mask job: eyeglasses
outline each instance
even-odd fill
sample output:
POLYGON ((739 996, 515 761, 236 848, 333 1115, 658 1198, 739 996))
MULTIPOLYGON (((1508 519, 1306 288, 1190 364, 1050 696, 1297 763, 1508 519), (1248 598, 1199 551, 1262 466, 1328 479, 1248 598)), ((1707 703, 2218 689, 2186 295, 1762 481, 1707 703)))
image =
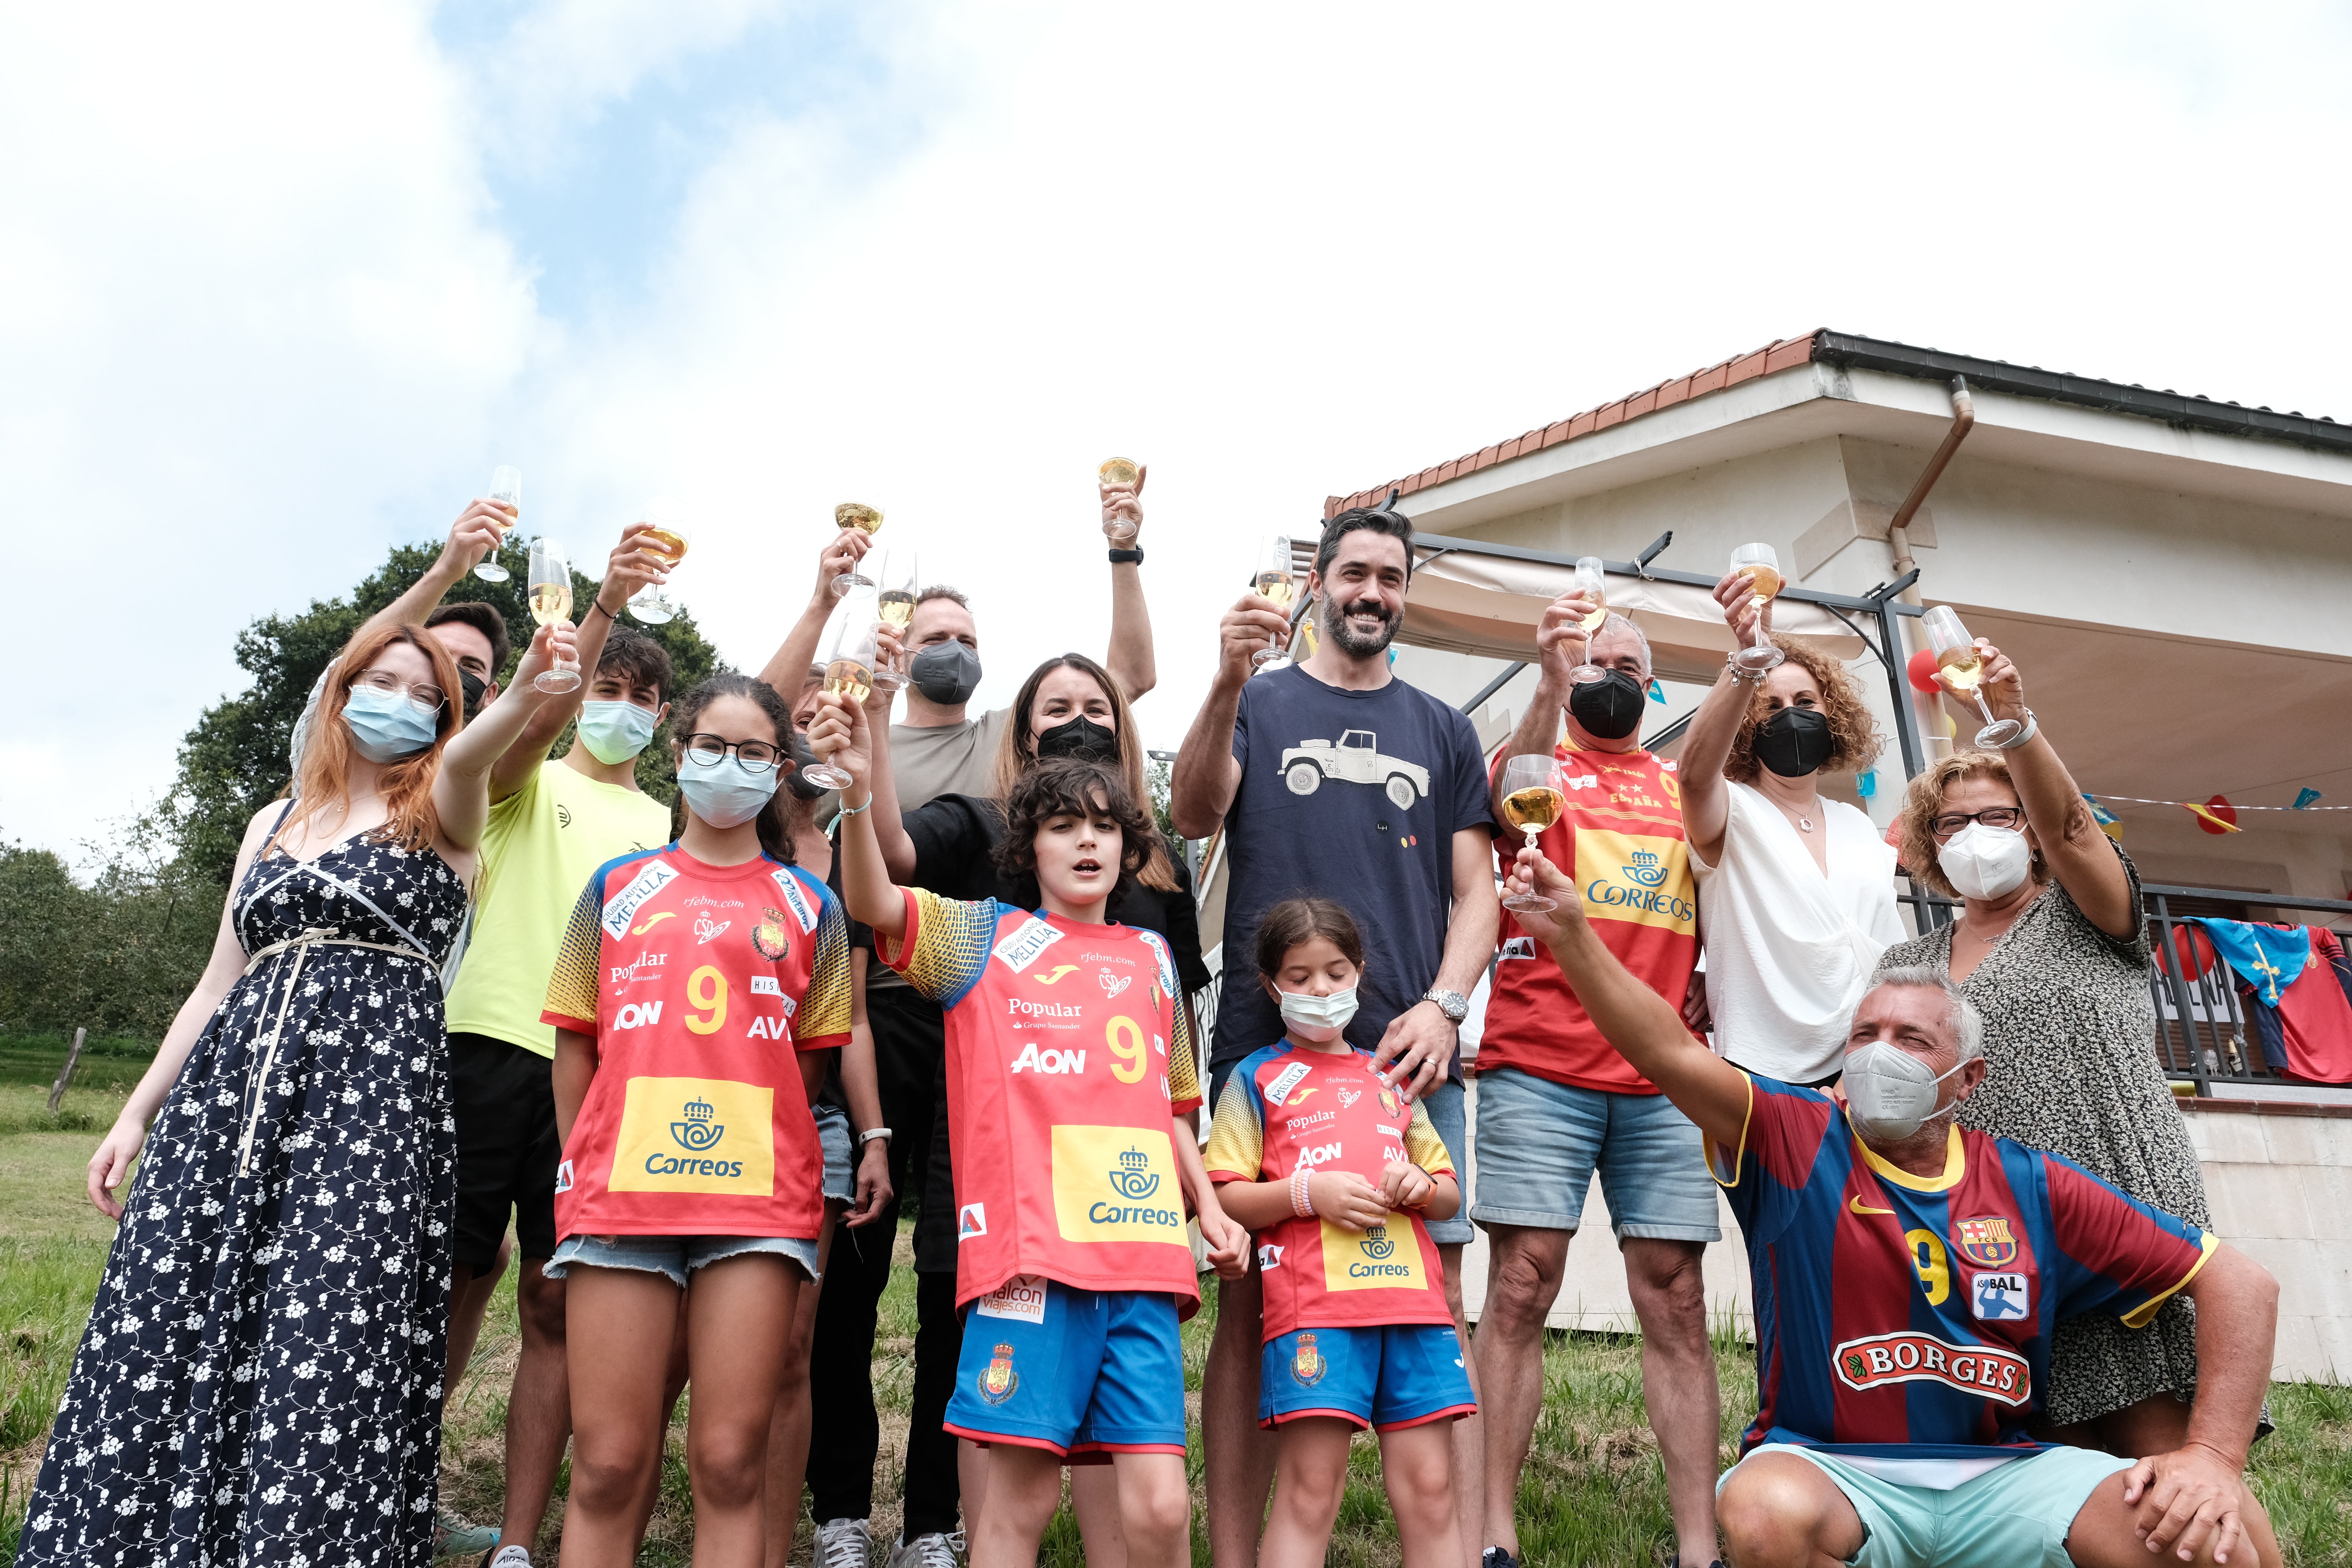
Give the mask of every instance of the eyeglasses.
POLYGON ((1972 822, 1998 829, 2015 828, 2022 820, 2025 815, 2020 806, 1991 807, 1971 814, 1942 814, 1932 818, 1930 824, 1932 836, 1939 841, 1949 838, 1972 822))
POLYGON ((436 686, 427 683, 407 684, 388 670, 373 668, 362 673, 354 682, 388 694, 404 696, 426 713, 436 713, 446 702, 446 694, 436 686))
POLYGON ((683 742, 686 756, 700 766, 716 767, 731 750, 742 766, 754 773, 765 773, 775 766, 784 754, 775 744, 755 741, 730 742, 711 732, 696 732, 687 736, 683 742))

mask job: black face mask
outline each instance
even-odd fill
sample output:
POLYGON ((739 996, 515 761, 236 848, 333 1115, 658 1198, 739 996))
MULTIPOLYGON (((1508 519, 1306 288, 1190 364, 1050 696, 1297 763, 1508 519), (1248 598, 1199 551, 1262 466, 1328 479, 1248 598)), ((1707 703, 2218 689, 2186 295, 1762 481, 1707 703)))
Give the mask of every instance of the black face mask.
POLYGON ((1569 711, 1581 728, 1597 739, 1618 740, 1635 732, 1643 717, 1647 698, 1646 685, 1622 671, 1609 670, 1601 680, 1573 685, 1569 700, 1569 711))
POLYGON ((908 665, 908 676, 913 687, 927 700, 940 706, 952 707, 967 702, 981 681, 982 668, 978 655, 961 642, 950 641, 929 647, 915 654, 908 665))
POLYGON ((1118 755, 1116 731, 1080 716, 1038 732, 1034 738, 1037 759, 1065 758, 1101 763, 1115 763, 1118 755))
POLYGON ((469 671, 460 669, 459 674, 465 716, 471 717, 478 710, 488 684, 484 679, 469 671))
POLYGON ((1793 707, 1782 709, 1757 726, 1750 746, 1757 760, 1776 775, 1791 779, 1815 773, 1830 757, 1834 746, 1827 717, 1817 710, 1793 707))
POLYGON ((803 731, 795 727, 787 732, 787 752, 794 766, 784 777, 784 785, 794 797, 803 800, 815 800, 830 793, 825 787, 806 777, 805 773, 817 760, 803 731))

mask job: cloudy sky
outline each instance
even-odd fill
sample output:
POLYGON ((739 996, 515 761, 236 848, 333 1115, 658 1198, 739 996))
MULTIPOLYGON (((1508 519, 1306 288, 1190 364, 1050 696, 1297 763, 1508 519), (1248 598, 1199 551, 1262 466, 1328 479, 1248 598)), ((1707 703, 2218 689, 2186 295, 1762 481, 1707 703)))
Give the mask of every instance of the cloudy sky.
POLYGON ((2346 141, 2352 14, 2315 6, 1198 5, 588 1, 350 4, 0 9, 0 512, 20 581, 6 624, 18 721, 0 729, 0 837, 68 850, 168 786, 176 742, 204 706, 241 685, 232 639, 253 616, 344 591, 395 542, 435 538, 500 461, 525 470, 528 520, 594 562, 648 493, 686 498, 701 529, 675 585, 729 658, 755 668, 803 599, 834 501, 868 500, 980 608, 992 703, 1041 656, 1102 646, 1108 623, 1090 476, 1115 451, 1150 464, 1145 538, 1162 684, 1141 710, 1155 745, 1179 740, 1209 673, 1215 617, 1268 528, 1314 521, 1323 497, 1422 467, 1771 340, 1822 327, 2352 418, 2352 323, 2339 300, 2347 210, 2329 170, 2346 141))

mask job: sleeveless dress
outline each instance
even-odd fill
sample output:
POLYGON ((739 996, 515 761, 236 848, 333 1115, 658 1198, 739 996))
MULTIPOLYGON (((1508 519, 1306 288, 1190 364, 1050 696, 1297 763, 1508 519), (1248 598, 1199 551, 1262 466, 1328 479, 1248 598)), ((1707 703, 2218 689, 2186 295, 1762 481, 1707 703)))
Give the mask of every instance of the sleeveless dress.
MULTIPOLYGON (((2198 1157, 2155 1051, 2156 1018, 2147 981, 2151 951, 2143 924, 2131 938, 2114 938, 2084 917, 2063 885, 2053 880, 1996 942, 1959 987, 1984 1016, 1987 1076, 1957 1116, 1960 1125, 2060 1154, 2143 1202, 2207 1229, 2210 1215, 2198 1157)), ((2126 1329, 2116 1318, 2095 1313, 2063 1321, 2052 1333, 2047 1417, 2060 1426, 2094 1420, 2165 1391, 2187 1400, 2197 1384, 2193 1301, 2176 1295, 2143 1330, 2126 1329)), ((1889 947, 1879 961, 1879 971, 1922 963, 1949 973, 1954 925, 1889 947)), ((2120 848, 2136 920, 2142 908, 2139 877, 2120 848)))
POLYGON ((19 1565, 426 1565, 432 1550, 448 1299, 455 1151, 438 968, 459 928, 467 896, 458 877, 438 855, 359 838, 303 864, 277 852, 255 861, 236 890, 231 923, 252 962, 199 1037, 152 1127, 31 1500, 16 1560, 19 1565))

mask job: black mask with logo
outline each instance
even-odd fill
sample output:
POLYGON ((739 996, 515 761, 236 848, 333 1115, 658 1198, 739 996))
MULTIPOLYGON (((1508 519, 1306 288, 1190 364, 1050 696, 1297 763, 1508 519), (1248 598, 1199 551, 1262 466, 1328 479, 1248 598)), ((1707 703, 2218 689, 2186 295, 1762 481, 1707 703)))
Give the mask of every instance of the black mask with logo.
POLYGON ((1601 680, 1572 685, 1568 710, 1580 727, 1597 739, 1620 740, 1637 731, 1647 701, 1647 685, 1621 671, 1608 670, 1601 680))
POLYGON ((1826 716, 1815 709, 1786 707, 1758 725, 1751 740, 1751 751, 1759 762, 1776 775, 1795 779, 1816 772, 1829 758, 1835 745, 1826 716))
POLYGON ((1117 731, 1080 716, 1035 733, 1035 752, 1039 760, 1064 758, 1099 763, 1114 763, 1118 758, 1117 731))
POLYGON ((908 680, 925 699, 942 707, 953 707, 968 701, 982 679, 982 667, 977 654, 959 641, 948 641, 922 649, 908 662, 908 680))

